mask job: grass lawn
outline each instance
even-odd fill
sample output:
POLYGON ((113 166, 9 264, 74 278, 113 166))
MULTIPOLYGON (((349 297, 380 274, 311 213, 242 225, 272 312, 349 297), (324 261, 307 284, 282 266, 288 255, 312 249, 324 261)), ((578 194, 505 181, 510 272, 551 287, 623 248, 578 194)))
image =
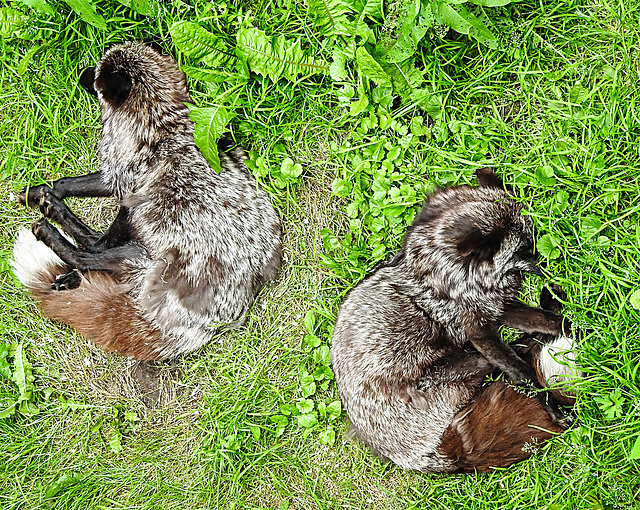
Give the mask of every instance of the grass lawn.
MULTIPOLYGON (((503 7, 487 7, 479 18, 496 36, 494 40, 475 27, 469 36, 450 30, 428 10, 429 1, 367 2, 331 2, 331 22, 301 0, 258 0, 254 2, 163 2, 145 16, 115 1, 94 2, 101 19, 87 23, 63 1, 47 0, 53 14, 37 11, 16 0, 5 0, 0 8, 0 214, 1 218, 0 299, 0 505, 4 509, 501 509, 640 509, 640 4, 633 0, 526 0, 503 7), (78 70, 95 63, 109 45, 125 40, 159 40, 188 73, 194 103, 233 118, 227 128, 251 154, 250 165, 281 215, 285 242, 284 266, 278 280, 263 289, 244 328, 220 337, 193 354, 152 368, 101 350, 69 329, 44 319, 10 270, 11 248, 18 229, 29 226, 40 214, 17 205, 14 194, 26 186, 98 170, 95 150, 100 130, 99 105, 77 86, 78 70), (433 476, 407 472, 373 458, 361 445, 350 441, 327 357, 332 328, 342 298, 377 262, 395 252, 424 195, 436 186, 472 182, 474 168, 493 166, 535 220, 539 249, 549 277, 527 279, 521 298, 534 305, 544 281, 557 281, 568 293, 567 314, 586 332, 577 355, 586 376, 580 385, 576 427, 541 448, 529 461, 484 475, 433 476)), ((94 226, 104 228, 115 215, 115 202, 101 199, 69 200, 70 205, 94 226)), ((147 2, 132 2, 140 12, 147 2)))

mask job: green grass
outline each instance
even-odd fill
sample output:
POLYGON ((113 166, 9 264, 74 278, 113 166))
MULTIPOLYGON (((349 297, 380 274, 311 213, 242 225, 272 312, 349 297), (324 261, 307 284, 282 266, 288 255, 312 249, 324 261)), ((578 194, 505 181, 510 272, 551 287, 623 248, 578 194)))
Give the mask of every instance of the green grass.
MULTIPOLYGON (((630 298, 640 287, 640 46, 639 7, 633 0, 522 1, 500 11, 522 27, 511 47, 493 50, 453 33, 443 39, 431 31, 420 44, 415 65, 425 72, 421 89, 431 93, 428 103, 403 102, 386 106, 375 102, 373 87, 363 86, 371 105, 353 117, 348 106, 358 100, 357 81, 335 82, 328 76, 302 77, 294 83, 253 74, 238 90, 231 129, 239 141, 262 158, 267 171, 261 181, 282 218, 285 240, 285 262, 280 278, 261 293, 246 325, 190 355, 162 365, 156 395, 150 399, 135 381, 136 362, 103 352, 66 327, 44 320, 10 271, 9 260, 15 233, 39 217, 18 205, 12 195, 26 185, 97 170, 95 148, 100 129, 98 105, 77 87, 78 70, 94 63, 109 45, 123 40, 165 37, 175 20, 195 21, 233 46, 236 32, 247 22, 269 34, 301 39, 305 54, 331 61, 326 38, 313 28, 303 2, 266 0, 242 5, 173 2, 158 18, 145 18, 120 5, 101 1, 97 8, 107 20, 107 31, 92 28, 60 2, 53 19, 9 1, 27 14, 34 40, 0 39, 0 205, 2 253, 0 260, 0 332, 3 344, 21 344, 33 368, 37 414, 0 419, 0 504, 1 508, 222 509, 627 509, 640 508, 639 460, 630 458, 640 431, 640 313, 630 298), (567 310, 576 324, 588 330, 579 347, 579 362, 587 375, 580 386, 577 426, 546 445, 527 462, 485 475, 431 476, 408 472, 381 462, 346 437, 345 417, 323 417, 318 408, 339 399, 333 382, 310 393, 299 376, 322 367, 321 349, 329 343, 332 324, 344 294, 379 260, 397 248, 419 202, 432 186, 471 182, 474 168, 492 165, 534 218, 550 277, 568 292, 567 310), (286 408, 304 400, 311 399, 320 423, 308 432, 286 408), (285 156, 304 167, 301 178, 279 186, 276 177, 285 156), (331 191, 334 179, 343 179, 361 193, 356 214, 347 209, 354 200, 353 189, 338 196, 331 191), (396 215, 375 212, 395 205, 388 191, 404 184, 402 210, 396 215), (375 183, 388 193, 377 199, 371 189, 384 163, 390 169, 375 183), (25 68, 18 67, 28 50, 44 42, 25 68), (421 117, 415 136, 408 140, 413 117, 421 117), (285 416, 289 424, 276 435, 278 416, 285 416), (333 444, 322 435, 332 428, 337 432, 333 444), (351 84, 356 95, 346 99, 344 86, 351 84), (398 125, 380 128, 387 115, 398 125)), ((102 229, 114 215, 113 201, 71 200, 72 208, 102 229)), ((198 107, 214 104, 221 95, 218 87, 191 79, 191 92, 198 107)), ((531 303, 536 301, 543 279, 529 279, 522 296, 531 303)), ((0 377, 0 403, 17 395, 16 385, 0 377)), ((184 63, 194 65, 167 41, 164 45, 184 63)))

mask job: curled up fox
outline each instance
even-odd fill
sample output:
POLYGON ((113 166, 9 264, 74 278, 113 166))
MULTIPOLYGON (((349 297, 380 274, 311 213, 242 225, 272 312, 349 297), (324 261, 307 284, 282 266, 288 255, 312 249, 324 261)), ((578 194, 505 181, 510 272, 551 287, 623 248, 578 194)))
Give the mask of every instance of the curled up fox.
POLYGON ((106 349, 145 360, 170 358, 196 349, 207 342, 215 330, 240 324, 262 285, 276 276, 281 264, 281 232, 279 219, 266 195, 244 166, 245 151, 220 144, 221 173, 215 174, 195 145, 193 136, 194 126, 185 103, 191 102, 184 75, 172 58, 140 43, 123 43, 108 50, 96 67, 85 70, 80 77, 81 86, 100 101, 102 129, 98 150, 101 171, 84 176, 58 179, 50 186, 42 185, 25 189, 18 199, 30 207, 38 207, 45 217, 33 224, 32 231, 20 231, 14 249, 14 273, 39 301, 45 316, 68 324, 106 349), (116 219, 105 233, 94 232, 70 211, 62 200, 70 196, 88 197, 113 196, 121 203, 116 219), (49 220, 57 222, 67 235, 63 235, 49 220))
POLYGON ((461 186, 437 191, 430 196, 406 237, 402 251, 391 261, 377 268, 349 293, 339 312, 332 340, 331 355, 337 386, 354 433, 377 454, 405 468, 427 472, 471 472, 506 466, 530 456, 535 447, 565 427, 564 415, 554 394, 539 390, 553 377, 578 375, 557 359, 566 350, 573 357, 573 341, 563 333, 571 328, 558 313, 560 307, 547 290, 541 294, 541 308, 529 306, 516 299, 524 272, 538 273, 534 251, 531 217, 521 215, 521 205, 509 198, 494 173, 486 169, 477 172, 479 187, 461 186), (499 339, 498 326, 507 325, 523 331, 522 346, 515 348, 499 339), (506 378, 487 382, 488 375, 506 378))

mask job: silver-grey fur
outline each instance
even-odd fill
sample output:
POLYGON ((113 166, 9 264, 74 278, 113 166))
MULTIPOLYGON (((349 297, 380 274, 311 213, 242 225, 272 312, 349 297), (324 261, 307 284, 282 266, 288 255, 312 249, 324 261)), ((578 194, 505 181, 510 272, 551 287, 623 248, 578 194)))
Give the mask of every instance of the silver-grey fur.
POLYGON ((521 286, 521 272, 535 270, 531 218, 521 215, 521 205, 510 199, 502 189, 492 183, 476 188, 461 186, 438 191, 429 197, 418 218, 407 234, 403 250, 392 262, 381 266, 351 291, 340 310, 334 331, 331 354, 337 385, 355 434, 377 453, 405 468, 429 472, 452 472, 458 469, 455 459, 441 450, 442 437, 456 415, 475 399, 486 375, 502 367, 493 364, 502 357, 488 348, 484 354, 475 348, 473 335, 484 334, 483 328, 500 323, 521 286))
MULTIPOLYGON (((140 247, 140 256, 121 261, 122 275, 114 277, 125 306, 132 306, 152 331, 160 331, 162 338, 147 346, 120 346, 119 342, 99 341, 109 348, 146 359, 167 358, 191 351, 205 344, 217 328, 242 321, 262 284, 276 276, 280 266, 282 245, 279 219, 267 197, 243 163, 246 156, 242 148, 220 153, 221 173, 214 172, 194 143, 194 126, 185 102, 191 102, 184 75, 172 59, 141 43, 126 43, 111 47, 96 66, 93 84, 101 106, 102 130, 98 151, 102 182, 128 212, 128 226, 132 242, 140 247), (130 90, 119 91, 113 76, 129 80, 130 90)), ((59 299, 66 300, 75 292, 91 287, 91 276, 86 274, 80 289, 59 292, 59 299)), ((92 89, 92 83, 84 83, 85 88, 92 89)))

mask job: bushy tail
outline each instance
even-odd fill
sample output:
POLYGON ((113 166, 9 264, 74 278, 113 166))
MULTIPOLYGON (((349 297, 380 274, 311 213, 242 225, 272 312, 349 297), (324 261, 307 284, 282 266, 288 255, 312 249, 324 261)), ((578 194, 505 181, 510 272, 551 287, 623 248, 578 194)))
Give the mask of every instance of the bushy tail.
POLYGON ((12 264, 15 275, 32 293, 39 300, 43 314, 47 317, 67 324, 106 349, 143 360, 159 359, 164 357, 161 353, 166 350, 166 340, 159 329, 155 328, 140 312, 131 300, 129 293, 132 287, 119 282, 110 274, 99 272, 84 274, 77 289, 57 291, 50 288, 57 275, 66 273, 70 270, 54 252, 37 240, 27 229, 20 231, 14 247, 12 264))

